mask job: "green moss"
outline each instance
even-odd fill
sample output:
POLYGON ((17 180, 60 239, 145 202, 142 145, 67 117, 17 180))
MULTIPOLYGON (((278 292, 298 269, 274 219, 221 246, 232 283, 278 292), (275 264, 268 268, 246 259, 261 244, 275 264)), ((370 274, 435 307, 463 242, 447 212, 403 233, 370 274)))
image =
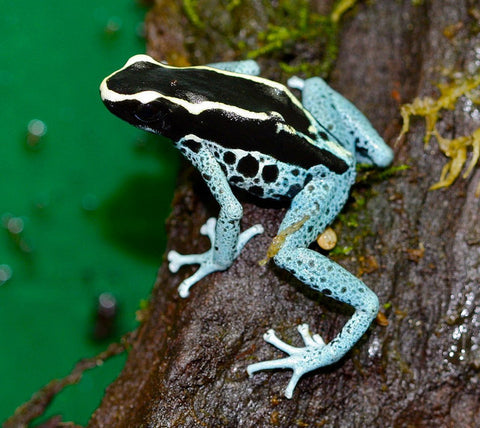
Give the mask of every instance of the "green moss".
POLYGON ((395 165, 388 168, 383 169, 379 169, 375 167, 370 165, 361 164, 357 166, 357 176, 356 183, 363 183, 372 184, 384 181, 396 175, 401 172, 406 170, 410 168, 410 166, 404 164, 400 165, 395 165))
POLYGON ((231 11, 235 9, 236 8, 241 5, 242 1, 243 0, 231 0, 228 2, 227 9, 229 11, 231 11))
POLYGON ((268 24, 266 31, 261 32, 258 37, 258 43, 260 47, 247 53, 247 57, 254 58, 275 54, 288 54, 300 44, 321 42, 323 55, 319 60, 308 63, 303 62, 297 65, 292 65, 280 60, 280 66, 282 70, 290 74, 302 73, 308 77, 313 75, 326 76, 332 68, 338 53, 338 36, 340 19, 358 0, 343 0, 337 1, 328 15, 321 15, 310 11, 310 2, 306 0, 281 0, 279 4, 278 10, 272 23, 268 24))
POLYGON ((345 256, 349 254, 350 254, 353 249, 353 247, 351 246, 336 246, 334 249, 329 252, 329 255, 332 256, 345 256))
POLYGON ((194 26, 199 29, 205 29, 205 24, 201 19, 197 12, 197 5, 198 1, 196 0, 183 0, 183 8, 187 17, 194 26))

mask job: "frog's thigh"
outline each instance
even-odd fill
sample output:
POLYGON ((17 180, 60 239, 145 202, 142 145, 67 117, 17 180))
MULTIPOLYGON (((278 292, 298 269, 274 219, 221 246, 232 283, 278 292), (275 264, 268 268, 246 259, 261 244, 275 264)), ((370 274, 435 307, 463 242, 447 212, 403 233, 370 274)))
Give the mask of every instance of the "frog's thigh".
POLYGON ((340 119, 335 104, 339 102, 339 94, 334 92, 327 84, 324 80, 318 77, 315 77, 305 80, 302 89, 302 104, 320 123, 328 129, 331 130, 335 127, 340 119))
POLYGON ((256 76, 260 74, 260 69, 257 63, 253 60, 245 60, 241 61, 226 62, 212 63, 207 65, 210 67, 215 68, 220 70, 256 76))
POLYGON ((343 185, 343 181, 334 174, 328 175, 324 178, 315 178, 307 184, 293 199, 291 205, 284 218, 279 229, 281 231, 291 226, 303 223, 303 225, 299 231, 293 234, 288 235, 285 245, 301 246, 306 247, 324 230, 327 225, 331 223, 341 210, 348 196, 348 191, 347 186, 343 185))

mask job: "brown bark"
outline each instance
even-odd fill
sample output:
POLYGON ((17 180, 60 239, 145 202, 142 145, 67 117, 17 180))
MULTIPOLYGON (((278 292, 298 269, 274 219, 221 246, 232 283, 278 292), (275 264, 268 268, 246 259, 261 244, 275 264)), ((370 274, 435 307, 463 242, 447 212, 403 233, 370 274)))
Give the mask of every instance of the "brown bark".
MULTIPOLYGON (((331 341, 348 318, 351 309, 313 293, 276 265, 258 266, 286 210, 245 201, 242 228, 261 222, 267 231, 249 243, 233 266, 225 272, 213 274, 194 286, 188 299, 180 299, 175 291, 180 281, 196 269, 185 268, 172 275, 163 262, 153 291, 149 318, 141 327, 121 376, 108 388, 104 400, 91 419, 90 426, 212 426, 241 427, 276 426, 473 426, 480 421, 480 336, 479 327, 480 239, 479 200, 473 194, 480 177, 478 169, 468 180, 460 179, 449 189, 429 192, 429 187, 437 181, 445 159, 433 141, 425 151, 423 145, 423 121, 418 120, 403 143, 396 148, 396 164, 409 164, 410 170, 370 186, 358 185, 343 212, 357 219, 358 228, 338 222, 341 246, 353 245, 350 255, 335 259, 353 273, 363 273, 362 279, 377 293, 382 303, 390 303, 383 311, 388 319, 387 327, 375 323, 358 345, 339 363, 303 377, 290 401, 282 396, 291 374, 287 371, 262 372, 249 379, 245 370, 249 363, 282 356, 281 352, 262 341, 262 334, 272 326, 282 338, 300 345, 296 324, 308 323, 313 331, 331 341), (375 258, 379 269, 364 267, 375 258), (366 205, 359 209, 360 199, 366 199, 366 205)), ((358 105, 391 145, 400 129, 399 104, 391 91, 397 91, 405 103, 417 96, 432 95, 443 71, 478 69, 478 2, 463 0, 426 0, 417 5, 410 0, 386 0, 362 3, 346 19, 341 33, 340 54, 330 83, 358 105), (447 38, 442 30, 460 22, 457 33, 447 38)), ((180 182, 167 228, 170 239, 168 247, 186 253, 206 251, 208 240, 198 234, 200 227, 209 216, 217 216, 217 207, 193 170, 188 167, 180 182)), ((466 135, 478 127, 463 98, 454 111, 445 113, 438 127, 448 136, 466 135)), ((156 19, 150 18, 149 37, 158 30, 156 19)))

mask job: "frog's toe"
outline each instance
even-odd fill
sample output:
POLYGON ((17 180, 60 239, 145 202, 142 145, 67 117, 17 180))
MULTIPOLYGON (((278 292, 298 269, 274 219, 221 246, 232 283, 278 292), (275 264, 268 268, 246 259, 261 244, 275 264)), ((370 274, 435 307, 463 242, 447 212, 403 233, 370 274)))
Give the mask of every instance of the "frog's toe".
POLYGON ((240 233, 238 241, 237 248, 236 256, 237 258, 243 248, 249 240, 255 236, 264 232, 264 227, 260 224, 256 224, 248 229, 241 233, 240 233))
POLYGON ((247 372, 251 377, 254 372, 273 369, 291 369, 293 372, 292 376, 286 388, 284 393, 285 397, 290 399, 297 384, 302 375, 310 371, 298 364, 295 357, 291 356, 276 360, 270 360, 252 364, 247 367, 247 372))
POLYGON ((217 266, 210 263, 203 263, 194 274, 182 281, 178 288, 179 295, 183 298, 189 297, 189 291, 192 286, 203 278, 211 273, 215 272, 219 270, 217 266))
POLYGON ((203 254, 198 254, 184 255, 179 253, 174 250, 172 250, 168 253, 167 258, 169 262, 169 268, 170 272, 175 273, 184 265, 199 264, 203 262, 205 258, 203 254))
POLYGON ((325 346, 325 343, 321 336, 317 334, 311 335, 308 324, 302 324, 297 326, 297 329, 301 336, 306 346, 325 346))
POLYGON ((201 234, 208 237, 212 244, 214 242, 215 238, 215 230, 217 221, 216 218, 212 217, 213 218, 209 218, 205 224, 201 226, 200 231, 201 234))
POLYGON ((302 91, 304 87, 305 81, 297 76, 293 76, 287 80, 287 83, 288 87, 302 91))
POLYGON ((174 250, 170 250, 167 256, 167 260, 169 261, 168 267, 169 267, 170 272, 174 273, 178 272, 178 271, 182 265, 180 261, 181 257, 181 254, 180 254, 174 250))

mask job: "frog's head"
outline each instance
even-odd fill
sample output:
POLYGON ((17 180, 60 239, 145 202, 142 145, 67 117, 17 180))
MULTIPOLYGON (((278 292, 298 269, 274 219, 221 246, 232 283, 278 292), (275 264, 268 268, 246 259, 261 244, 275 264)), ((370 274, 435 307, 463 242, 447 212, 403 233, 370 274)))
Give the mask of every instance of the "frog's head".
POLYGON ((104 79, 100 86, 100 93, 103 102, 110 111, 120 118, 139 128, 171 138, 176 138, 172 135, 173 121, 179 118, 176 114, 181 106, 167 97, 165 88, 172 84, 168 71, 164 72, 167 67, 157 62, 147 55, 136 55, 129 59, 124 66, 104 79))

